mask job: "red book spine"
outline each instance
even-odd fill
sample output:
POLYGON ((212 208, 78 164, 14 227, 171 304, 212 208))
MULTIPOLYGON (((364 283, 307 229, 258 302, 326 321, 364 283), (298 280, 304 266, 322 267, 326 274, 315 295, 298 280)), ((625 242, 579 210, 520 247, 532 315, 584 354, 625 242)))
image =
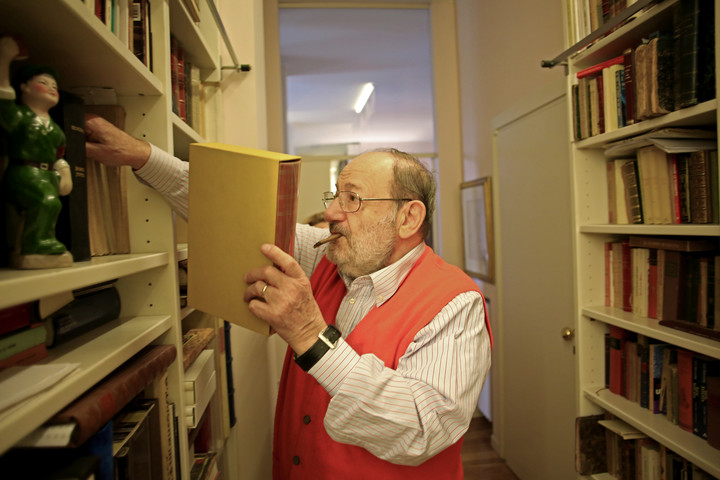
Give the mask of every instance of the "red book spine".
POLYGON ((692 370, 693 358, 693 352, 679 348, 677 352, 678 368, 678 416, 679 426, 685 430, 691 432, 693 431, 693 386, 692 382, 693 378, 692 370))
POLYGON ((609 328, 610 334, 609 357, 609 388, 611 392, 620 395, 625 395, 626 376, 624 350, 624 344, 626 340, 626 332, 622 328, 611 325, 609 328))
POLYGON ((95 387, 90 390, 52 418, 50 423, 62 423, 75 422, 76 426, 71 439, 71 447, 76 447, 84 443, 158 376, 166 370, 176 357, 176 348, 172 345, 159 345, 150 347, 137 355, 120 367, 95 387))
POLYGON ((32 320, 32 303, 22 303, 24 304, 17 305, 0 310, 0 335, 6 334, 30 325, 32 320))
POLYGON ((658 266, 657 249, 650 249, 649 252, 648 285, 648 317, 653 318, 658 318, 657 313, 658 285, 658 266))
POLYGON ((622 241, 622 276, 623 274, 622 283, 622 307, 624 311, 632 312, 632 272, 631 249, 628 241, 622 241))
POLYGON ((592 66, 577 72, 577 78, 581 78, 593 75, 601 72, 605 68, 609 67, 616 64, 622 64, 624 60, 624 56, 621 55, 601 63, 592 66))

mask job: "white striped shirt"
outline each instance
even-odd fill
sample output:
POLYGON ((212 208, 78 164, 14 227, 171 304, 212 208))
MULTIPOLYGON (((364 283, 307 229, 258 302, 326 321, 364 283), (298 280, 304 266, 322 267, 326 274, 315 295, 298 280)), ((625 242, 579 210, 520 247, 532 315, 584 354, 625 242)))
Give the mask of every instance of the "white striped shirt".
MULTIPOLYGON (((459 440, 467 429, 490 365, 490 343, 484 320, 485 313, 481 297, 477 292, 471 291, 459 295, 444 307, 428 325, 419 331, 394 370, 387 367, 373 354, 358 355, 341 337, 337 348, 328 352, 309 371, 332 397, 324 421, 326 431, 334 440, 363 447, 378 457, 399 464, 418 465, 459 440)), ((422 243, 397 262, 373 274, 345 282, 348 290, 339 308, 335 324, 346 337, 374 306, 380 306, 393 295, 425 247, 422 243)), ((187 164, 154 147, 148 163, 136 172, 139 177, 162 193, 180 215, 187 217, 187 164)), ((327 230, 298 224, 294 256, 309 277, 324 254, 325 247, 313 249, 314 242, 327 235, 327 230)))

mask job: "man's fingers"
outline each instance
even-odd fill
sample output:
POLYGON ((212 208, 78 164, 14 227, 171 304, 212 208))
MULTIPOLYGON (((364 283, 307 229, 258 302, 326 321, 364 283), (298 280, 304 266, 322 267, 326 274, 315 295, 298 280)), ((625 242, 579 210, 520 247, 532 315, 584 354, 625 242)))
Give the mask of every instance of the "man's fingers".
POLYGON ((263 244, 261 247, 261 252, 279 268, 283 272, 287 275, 295 278, 304 277, 305 273, 294 258, 275 245, 269 244, 263 244))

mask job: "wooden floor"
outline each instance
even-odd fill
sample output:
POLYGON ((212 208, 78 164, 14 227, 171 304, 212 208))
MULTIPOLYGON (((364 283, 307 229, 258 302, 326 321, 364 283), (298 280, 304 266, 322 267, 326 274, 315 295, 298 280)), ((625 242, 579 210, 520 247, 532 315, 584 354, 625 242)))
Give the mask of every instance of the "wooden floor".
POLYGON ((463 467, 465 473, 464 480, 518 480, 505 463, 492 448, 491 441, 492 425, 485 417, 475 417, 472 421, 464 441, 462 452, 463 467))

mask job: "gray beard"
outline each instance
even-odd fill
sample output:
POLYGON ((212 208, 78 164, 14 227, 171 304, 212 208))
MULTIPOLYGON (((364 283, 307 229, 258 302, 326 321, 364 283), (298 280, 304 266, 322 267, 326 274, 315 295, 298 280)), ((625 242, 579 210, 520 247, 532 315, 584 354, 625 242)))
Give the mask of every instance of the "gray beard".
MULTIPOLYGON (((343 249, 333 242, 326 251, 326 255, 330 261, 337 265, 340 274, 354 280, 361 276, 370 274, 388 266, 394 249, 397 237, 397 232, 395 228, 393 215, 361 233, 344 237, 347 244, 343 249)), ((346 234, 343 228, 332 226, 330 231, 346 234)))

